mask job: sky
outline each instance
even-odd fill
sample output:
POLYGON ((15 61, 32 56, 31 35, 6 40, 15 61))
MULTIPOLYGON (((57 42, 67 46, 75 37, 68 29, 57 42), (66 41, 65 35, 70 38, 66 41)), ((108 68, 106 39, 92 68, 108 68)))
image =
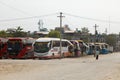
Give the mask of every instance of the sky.
POLYGON ((80 29, 84 27, 87 27, 91 33, 94 33, 94 25, 96 24, 98 25, 97 29, 99 33, 104 33, 107 29, 107 33, 117 33, 117 35, 120 31, 120 0, 0 0, 0 30, 7 30, 7 28, 15 28, 19 26, 20 26, 26 31, 38 31, 38 21, 41 20, 43 21, 43 27, 50 29, 54 29, 55 27, 59 27, 60 23, 59 22, 59 17, 56 17, 60 15, 59 13, 62 12, 64 17, 63 17, 62 21, 62 25, 69 25, 69 26, 71 30, 75 30, 76 28, 80 29))

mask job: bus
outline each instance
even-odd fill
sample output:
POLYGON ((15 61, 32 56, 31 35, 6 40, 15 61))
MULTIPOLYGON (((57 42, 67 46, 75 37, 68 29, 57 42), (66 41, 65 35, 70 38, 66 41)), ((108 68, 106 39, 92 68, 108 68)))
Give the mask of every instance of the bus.
POLYGON ((8 38, 7 45, 8 46, 7 49, 7 58, 12 58, 16 59, 25 58, 32 58, 33 56, 33 51, 32 44, 35 40, 31 38, 8 38))
POLYGON ((34 58, 40 58, 38 59, 45 58, 56 58, 69 57, 73 56, 73 50, 74 52, 73 48, 73 44, 68 40, 64 39, 59 40, 61 39, 57 38, 39 38, 33 43, 34 53, 34 58), (61 47, 60 46, 60 41, 61 41, 61 47))
POLYGON ((88 52, 89 46, 82 40, 77 40, 79 44, 81 51, 82 56, 83 54, 88 52))
POLYGON ((95 43, 97 49, 98 47, 99 49, 101 54, 105 54, 109 53, 109 48, 108 50, 109 46, 107 43, 95 43))
POLYGON ((4 58, 7 52, 7 43, 6 45, 7 39, 5 38, 0 38, 0 57, 1 59, 4 58))
POLYGON ((88 49, 87 54, 89 55, 93 55, 91 54, 95 55, 95 51, 94 53, 95 49, 95 47, 94 43, 88 43, 89 48, 88 49))
POLYGON ((73 44, 74 48, 74 57, 80 57, 81 53, 80 45, 78 41, 76 40, 71 40, 69 41, 73 44))
POLYGON ((95 50, 99 51, 100 54, 106 54, 110 52, 110 48, 109 50, 110 46, 106 43, 89 43, 89 49, 88 54, 94 54, 95 52, 93 51, 97 51, 95 50))

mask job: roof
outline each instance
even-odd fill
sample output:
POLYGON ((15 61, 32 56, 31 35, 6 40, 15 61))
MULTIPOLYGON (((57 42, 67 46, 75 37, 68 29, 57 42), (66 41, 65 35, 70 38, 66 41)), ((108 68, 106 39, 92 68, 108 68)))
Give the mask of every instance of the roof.
MULTIPOLYGON (((60 38, 39 38, 35 41, 38 42, 43 42, 56 41, 60 41, 60 38)), ((67 41, 69 40, 63 39, 61 40, 66 41, 67 41)))
POLYGON ((36 34, 45 34, 45 35, 49 34, 49 32, 41 31, 40 32, 36 32, 36 34))
POLYGON ((24 43, 32 43, 37 39, 32 38, 28 38, 30 37, 26 38, 14 37, 12 38, 8 38, 8 41, 22 41, 24 43))
POLYGON ((0 42, 7 42, 8 39, 4 38, 0 38, 0 42))
POLYGON ((83 40, 76 40, 79 42, 83 42, 83 40))
POLYGON ((73 31, 64 31, 64 33, 76 33, 73 31))

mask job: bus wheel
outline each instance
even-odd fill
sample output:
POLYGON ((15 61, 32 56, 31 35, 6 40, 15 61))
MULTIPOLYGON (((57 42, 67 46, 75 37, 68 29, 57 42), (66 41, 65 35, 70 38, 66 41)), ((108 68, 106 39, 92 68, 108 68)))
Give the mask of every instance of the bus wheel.
POLYGON ((62 58, 65 58, 65 54, 63 52, 62 54, 62 58))
POLYGON ((3 54, 6 54, 2 56, 2 59, 7 59, 7 57, 6 53, 3 54))
POLYGON ((34 60, 37 59, 33 57, 32 59, 34 60))

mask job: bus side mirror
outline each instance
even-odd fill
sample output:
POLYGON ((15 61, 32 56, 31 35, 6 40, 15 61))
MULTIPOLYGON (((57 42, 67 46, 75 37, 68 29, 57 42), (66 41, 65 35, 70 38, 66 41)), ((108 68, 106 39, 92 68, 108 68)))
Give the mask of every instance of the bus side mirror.
POLYGON ((48 42, 47 47, 50 47, 50 43, 49 44, 48 42))
POLYGON ((35 44, 32 45, 35 46, 35 44))
POLYGON ((50 48, 51 48, 51 43, 48 43, 47 47, 50 48))

